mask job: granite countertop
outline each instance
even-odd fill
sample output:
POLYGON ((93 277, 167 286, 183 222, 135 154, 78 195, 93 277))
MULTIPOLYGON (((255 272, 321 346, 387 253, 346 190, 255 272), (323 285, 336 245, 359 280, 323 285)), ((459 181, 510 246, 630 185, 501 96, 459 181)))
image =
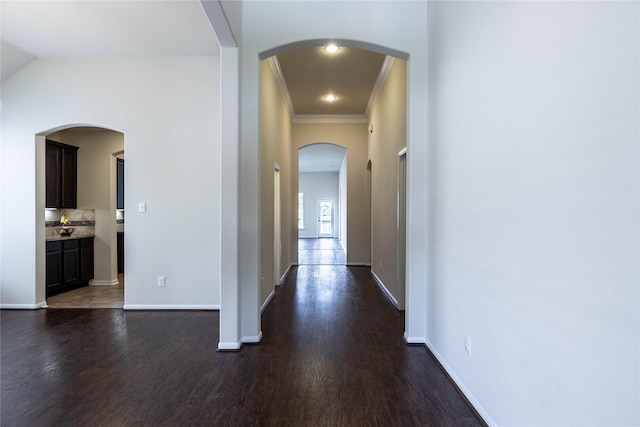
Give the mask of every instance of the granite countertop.
POLYGON ((59 235, 53 236, 46 238, 46 242, 54 241, 69 240, 85 238, 91 238, 95 237, 95 234, 91 233, 74 232, 74 233, 68 236, 63 236, 59 235))

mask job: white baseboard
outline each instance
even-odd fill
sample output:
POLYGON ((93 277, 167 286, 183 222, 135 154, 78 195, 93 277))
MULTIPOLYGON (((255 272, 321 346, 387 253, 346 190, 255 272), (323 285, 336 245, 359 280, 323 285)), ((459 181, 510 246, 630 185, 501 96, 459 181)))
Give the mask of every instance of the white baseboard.
POLYGON ((262 314, 274 297, 275 295, 275 290, 272 290, 271 292, 261 307, 260 312, 262 314))
POLYGON ((219 342, 217 347, 218 351, 237 351, 241 349, 242 343, 238 342, 219 342))
POLYGON ((411 337, 407 335, 406 331, 405 330, 403 337, 404 341, 408 344, 419 344, 423 345, 426 343, 426 339, 423 337, 411 337))
POLYGON ((347 265, 345 266, 352 267, 371 267, 371 263, 350 262, 349 262, 345 264, 347 265))
POLYGON ((253 344, 260 343, 262 339, 262 332, 261 330, 258 336, 248 336, 242 337, 240 342, 218 342, 218 351, 236 351, 240 350, 243 344, 253 344))
POLYGON ((427 340, 425 340, 424 344, 437 360, 449 376, 454 382, 478 414, 489 426, 495 426, 497 425, 472 394, 467 388, 461 380, 444 360, 442 357, 432 344, 427 340))
POLYGON ((118 285, 119 281, 116 279, 112 280, 91 280, 89 283, 90 286, 109 286, 118 285))
POLYGON ((298 264, 291 263, 285 272, 280 279, 279 285, 283 284, 287 277, 293 267, 297 265, 298 264))
POLYGON ((46 303, 47 302, 39 302, 41 303, 33 304, 0 304, 0 309, 11 309, 30 310, 39 309, 48 307, 46 303))
POLYGON ((391 301, 396 308, 398 307, 398 303, 394 296, 393 296, 383 283, 375 273, 372 269, 371 273, 374 279, 378 285, 381 289, 391 301))
POLYGON ((262 331, 260 331, 258 336, 246 336, 242 337, 241 342, 244 343, 251 344, 260 343, 262 339, 262 331))
POLYGON ((165 305, 161 304, 160 305, 148 304, 125 304, 122 310, 214 310, 220 310, 220 305, 181 305, 169 304, 165 305))

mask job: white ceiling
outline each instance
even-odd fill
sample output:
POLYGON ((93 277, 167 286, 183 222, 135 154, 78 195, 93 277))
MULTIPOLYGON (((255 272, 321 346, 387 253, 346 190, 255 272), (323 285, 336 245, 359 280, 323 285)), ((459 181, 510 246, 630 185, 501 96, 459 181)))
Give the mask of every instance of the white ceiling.
POLYGON ((2 0, 0 4, 0 36, 2 40, 2 81, 36 58, 67 58, 133 56, 200 56, 219 55, 219 43, 200 1, 191 0, 81 1, 22 1, 2 0))

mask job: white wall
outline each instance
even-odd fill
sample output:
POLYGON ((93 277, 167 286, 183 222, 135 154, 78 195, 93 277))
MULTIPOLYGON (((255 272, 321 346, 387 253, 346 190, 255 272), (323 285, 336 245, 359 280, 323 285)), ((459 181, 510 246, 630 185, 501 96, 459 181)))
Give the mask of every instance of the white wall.
POLYGON ((44 184, 44 176, 36 176, 36 164, 43 164, 44 140, 34 135, 77 124, 93 125, 124 132, 127 157, 126 206, 137 207, 139 202, 147 202, 147 212, 142 214, 133 209, 127 211, 126 272, 125 305, 130 308, 199 308, 213 308, 219 305, 220 287, 220 230, 213 225, 220 223, 219 128, 219 60, 215 57, 192 57, 170 58, 151 57, 145 58, 66 60, 36 60, 2 84, 2 208, 2 276, 1 297, 3 306, 35 307, 44 301, 44 243, 39 243, 44 232, 44 203, 36 202, 44 184), (166 275, 166 288, 156 287, 159 275, 166 275), (19 228, 12 225, 25 224, 19 228))
POLYGON ((428 297, 428 342, 497 425, 640 425, 639 164, 640 2, 429 2, 429 139, 432 145, 431 178, 427 183, 434 212, 432 272, 428 297), (472 337, 471 355, 465 355, 465 335, 472 337))
POLYGON ((334 237, 338 237, 337 232, 339 225, 340 218, 339 191, 339 174, 336 172, 328 172, 324 173, 299 173, 299 187, 298 191, 304 193, 304 216, 305 230, 299 229, 299 237, 314 238, 318 237, 318 198, 328 198, 333 199, 334 216, 333 229, 334 237))

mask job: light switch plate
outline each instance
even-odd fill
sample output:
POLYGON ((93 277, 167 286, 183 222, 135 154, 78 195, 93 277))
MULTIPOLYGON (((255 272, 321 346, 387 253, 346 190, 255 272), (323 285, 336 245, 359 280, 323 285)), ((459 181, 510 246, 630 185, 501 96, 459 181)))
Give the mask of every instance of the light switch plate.
POLYGON ((139 213, 145 213, 146 211, 146 203, 144 202, 140 202, 139 205, 139 210, 138 208, 139 213))

